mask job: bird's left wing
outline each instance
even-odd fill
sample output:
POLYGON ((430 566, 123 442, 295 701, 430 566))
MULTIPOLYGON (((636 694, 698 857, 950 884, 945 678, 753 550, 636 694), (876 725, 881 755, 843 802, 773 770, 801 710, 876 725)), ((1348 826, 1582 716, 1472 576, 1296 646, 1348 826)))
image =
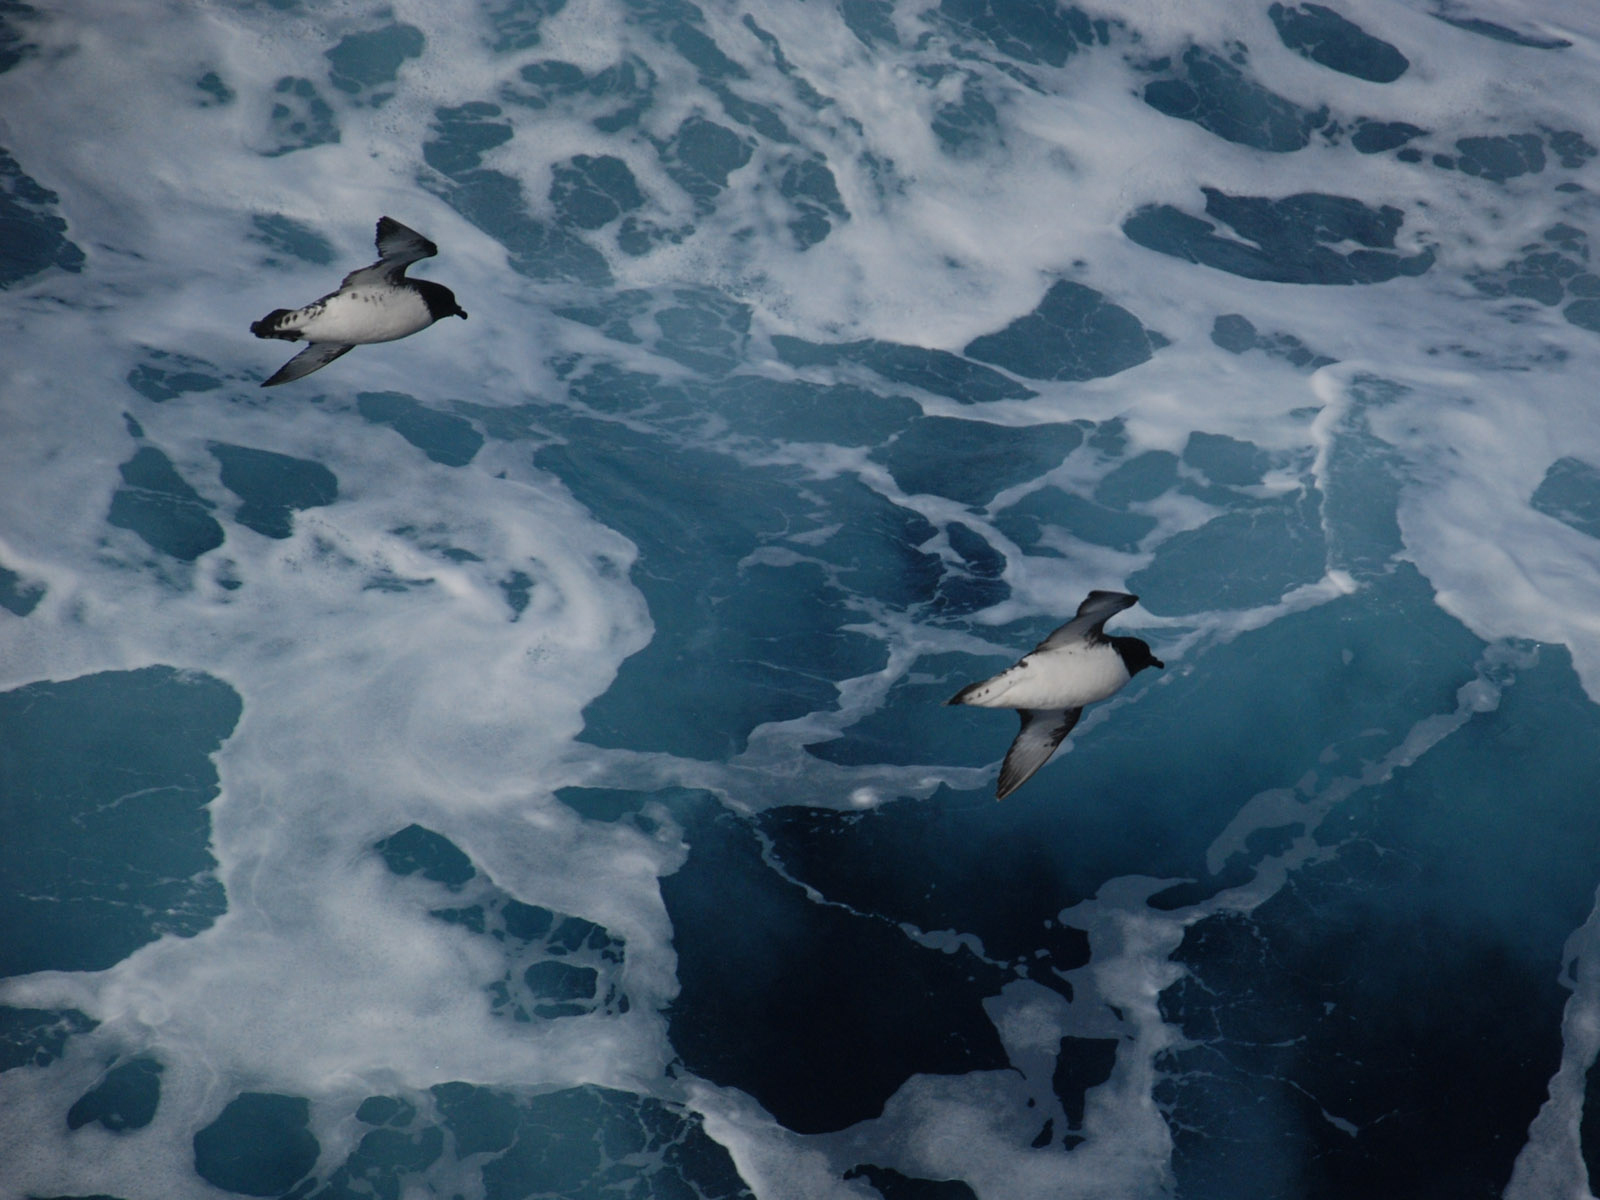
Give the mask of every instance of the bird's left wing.
POLYGON ((1096 590, 1090 592, 1081 604, 1074 618, 1054 631, 1035 648, 1036 652, 1055 648, 1078 641, 1098 641, 1101 637, 1104 624, 1111 617, 1137 603, 1138 596, 1119 592, 1096 590))
POLYGON ((329 342, 316 342, 308 345, 260 386, 269 387, 297 380, 327 365, 352 349, 354 345, 329 342))
POLYGON ((1057 710, 1019 710, 1021 727, 1003 762, 997 785, 996 799, 1001 800, 1019 787, 1045 764, 1077 722, 1082 712, 1081 707, 1057 710))

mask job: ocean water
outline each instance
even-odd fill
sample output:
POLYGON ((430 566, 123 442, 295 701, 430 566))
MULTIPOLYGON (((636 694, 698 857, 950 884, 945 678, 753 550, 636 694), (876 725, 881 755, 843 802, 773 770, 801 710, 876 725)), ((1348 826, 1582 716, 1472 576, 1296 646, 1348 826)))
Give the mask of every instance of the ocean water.
POLYGON ((1 1, 0 38, 0 1196, 52 1198, 656 1197, 926 1200, 1589 1197, 1600 1154, 1600 160, 1600 13, 1574 0, 1057 3, 1053 0, 481 0, 1 1), (1112 628, 1146 638, 1166 664, 1088 713, 1054 761, 1002 805, 990 798, 1013 720, 941 701, 1031 647, 1095 587, 1141 595, 1112 628), (413 274, 449 285, 470 314, 264 393, 258 386, 294 349, 247 334, 264 312, 309 301, 366 262, 383 213, 439 243, 413 274))

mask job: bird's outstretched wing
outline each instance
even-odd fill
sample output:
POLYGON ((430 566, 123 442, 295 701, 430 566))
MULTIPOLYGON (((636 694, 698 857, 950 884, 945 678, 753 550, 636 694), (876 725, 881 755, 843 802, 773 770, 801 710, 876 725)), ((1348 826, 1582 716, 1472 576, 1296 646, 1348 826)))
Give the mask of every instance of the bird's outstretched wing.
POLYGON ((375 240, 380 259, 375 263, 352 272, 341 282, 341 290, 365 283, 394 283, 404 278, 405 269, 411 264, 424 258, 438 255, 437 245, 417 232, 387 216, 382 216, 377 223, 375 240))
POLYGON ((1101 640, 1104 625, 1109 618, 1137 603, 1138 596, 1119 592, 1096 590, 1090 592, 1081 604, 1074 618, 1054 631, 1035 648, 1035 652, 1052 649, 1078 641, 1095 642, 1101 640))
POLYGON ((327 365, 352 349, 354 345, 329 342, 316 342, 308 345, 260 386, 269 387, 297 380, 327 365))
POLYGON ((376 245, 382 264, 392 268, 402 268, 425 257, 435 256, 438 252, 436 245, 415 231, 385 215, 378 221, 376 229, 376 245))
POLYGON ((1051 710, 1019 710, 1021 728, 1004 759, 997 784, 996 799, 1001 800, 1019 787, 1045 764, 1077 722, 1082 712, 1081 708, 1051 710))

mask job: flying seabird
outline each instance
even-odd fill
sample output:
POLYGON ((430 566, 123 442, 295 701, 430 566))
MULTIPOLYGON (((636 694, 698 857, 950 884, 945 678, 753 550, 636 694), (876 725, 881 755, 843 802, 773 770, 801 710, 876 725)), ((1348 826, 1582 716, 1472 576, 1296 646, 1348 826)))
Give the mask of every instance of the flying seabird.
POLYGON ((1022 727, 1002 763, 995 799, 1003 799, 1039 770, 1075 725, 1085 705, 1111 697, 1144 667, 1164 668, 1145 642, 1134 637, 1106 636, 1102 628, 1109 618, 1138 602, 1135 595, 1097 589, 1089 593, 1072 620, 1057 629, 1017 663, 989 679, 963 687, 947 704, 1018 709, 1022 727))
POLYGON ((376 225, 377 262, 346 275, 338 290, 296 310, 276 309, 249 327, 254 336, 310 343, 261 386, 268 387, 296 380, 327 365, 359 344, 393 341, 419 331, 447 316, 467 317, 449 288, 431 281, 406 279, 405 270, 411 263, 438 254, 436 245, 406 226, 384 215, 376 225))

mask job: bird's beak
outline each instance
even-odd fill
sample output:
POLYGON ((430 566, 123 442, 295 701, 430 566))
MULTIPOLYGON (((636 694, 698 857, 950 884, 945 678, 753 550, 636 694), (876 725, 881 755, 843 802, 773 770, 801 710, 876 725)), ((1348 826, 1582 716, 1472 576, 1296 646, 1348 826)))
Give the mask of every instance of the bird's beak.
POLYGON ((1165 666, 1164 662, 1152 658, 1152 665, 1159 669, 1164 669, 1165 666))
POLYGON ((466 311, 458 308, 455 315, 457 315, 463 319, 467 319, 468 315, 466 311))

